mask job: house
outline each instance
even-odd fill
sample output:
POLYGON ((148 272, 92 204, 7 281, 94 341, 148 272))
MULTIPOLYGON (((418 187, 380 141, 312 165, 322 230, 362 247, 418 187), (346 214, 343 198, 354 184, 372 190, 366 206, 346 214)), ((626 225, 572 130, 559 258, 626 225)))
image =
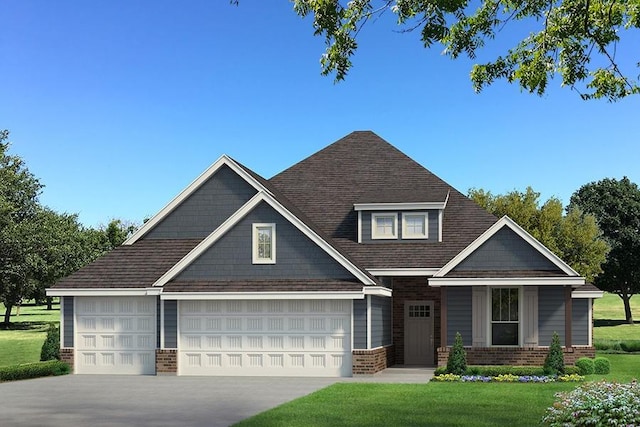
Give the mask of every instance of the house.
POLYGON ((592 343, 592 301, 603 294, 506 216, 498 219, 372 132, 352 133, 267 180, 228 156, 222 156, 121 246, 49 288, 48 295, 61 297, 61 355, 79 373, 205 375, 338 376, 377 372, 391 365, 444 365, 456 332, 461 332, 470 364, 542 364, 554 331, 560 335, 567 363, 595 353, 592 343))

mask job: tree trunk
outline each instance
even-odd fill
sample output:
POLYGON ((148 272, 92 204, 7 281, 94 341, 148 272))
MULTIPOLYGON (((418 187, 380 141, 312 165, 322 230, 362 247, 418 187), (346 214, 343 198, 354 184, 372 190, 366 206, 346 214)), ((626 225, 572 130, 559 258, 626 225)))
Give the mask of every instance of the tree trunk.
POLYGON ((625 314, 625 319, 627 323, 632 324, 634 323, 631 309, 630 304, 630 300, 631 296, 627 293, 624 293, 619 296, 622 298, 624 304, 625 314))
POLYGON ((6 307, 4 317, 4 325, 8 327, 10 323, 10 318, 13 305, 6 305, 6 307))
POLYGON ((47 309, 48 310, 52 310, 53 301, 52 297, 48 296, 46 297, 47 309))

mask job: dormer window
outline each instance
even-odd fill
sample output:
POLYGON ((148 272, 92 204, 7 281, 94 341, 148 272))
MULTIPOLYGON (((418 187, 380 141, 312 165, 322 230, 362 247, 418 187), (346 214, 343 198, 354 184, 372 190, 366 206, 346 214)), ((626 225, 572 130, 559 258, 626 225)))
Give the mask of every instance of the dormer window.
POLYGON ((397 218, 397 214, 393 213, 372 213, 372 239, 397 239, 398 235, 397 218))
POLYGON ((402 239, 424 239, 428 238, 428 218, 426 213, 414 213, 404 212, 402 215, 402 239))
POLYGON ((275 233, 276 229, 276 225, 272 223, 262 224, 264 223, 253 224, 252 242, 253 252, 252 256, 254 264, 275 264, 276 260, 276 237, 275 233))

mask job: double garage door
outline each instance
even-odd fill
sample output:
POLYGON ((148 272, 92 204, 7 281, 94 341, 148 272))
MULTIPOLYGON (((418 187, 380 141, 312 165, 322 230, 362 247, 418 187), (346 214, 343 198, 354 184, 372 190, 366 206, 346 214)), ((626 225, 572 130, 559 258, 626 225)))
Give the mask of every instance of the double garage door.
MULTIPOLYGON (((180 301, 178 305, 178 375, 257 376, 351 376, 351 300, 223 300, 219 301, 180 301)), ((104 374, 155 374, 155 351, 158 339, 156 313, 157 300, 153 297, 76 297, 75 309, 76 372, 81 373, 104 374)))
POLYGON ((178 369, 180 375, 318 376, 351 376, 351 300, 249 300, 241 301, 231 300, 226 301, 181 301, 179 307, 179 355, 178 369))

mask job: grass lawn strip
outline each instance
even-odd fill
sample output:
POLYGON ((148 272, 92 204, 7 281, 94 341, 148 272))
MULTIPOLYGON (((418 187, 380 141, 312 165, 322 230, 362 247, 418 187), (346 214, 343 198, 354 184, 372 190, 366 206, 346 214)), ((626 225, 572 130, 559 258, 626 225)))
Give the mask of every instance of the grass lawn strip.
MULTIPOLYGON (((609 293, 605 293, 603 297, 595 300, 593 312, 594 322, 594 340, 640 340, 640 323, 636 323, 632 325, 625 323, 624 316, 624 310, 622 301, 617 295, 609 293)), ((636 295, 631 298, 631 305, 632 313, 636 318, 640 318, 640 295, 636 295)))

